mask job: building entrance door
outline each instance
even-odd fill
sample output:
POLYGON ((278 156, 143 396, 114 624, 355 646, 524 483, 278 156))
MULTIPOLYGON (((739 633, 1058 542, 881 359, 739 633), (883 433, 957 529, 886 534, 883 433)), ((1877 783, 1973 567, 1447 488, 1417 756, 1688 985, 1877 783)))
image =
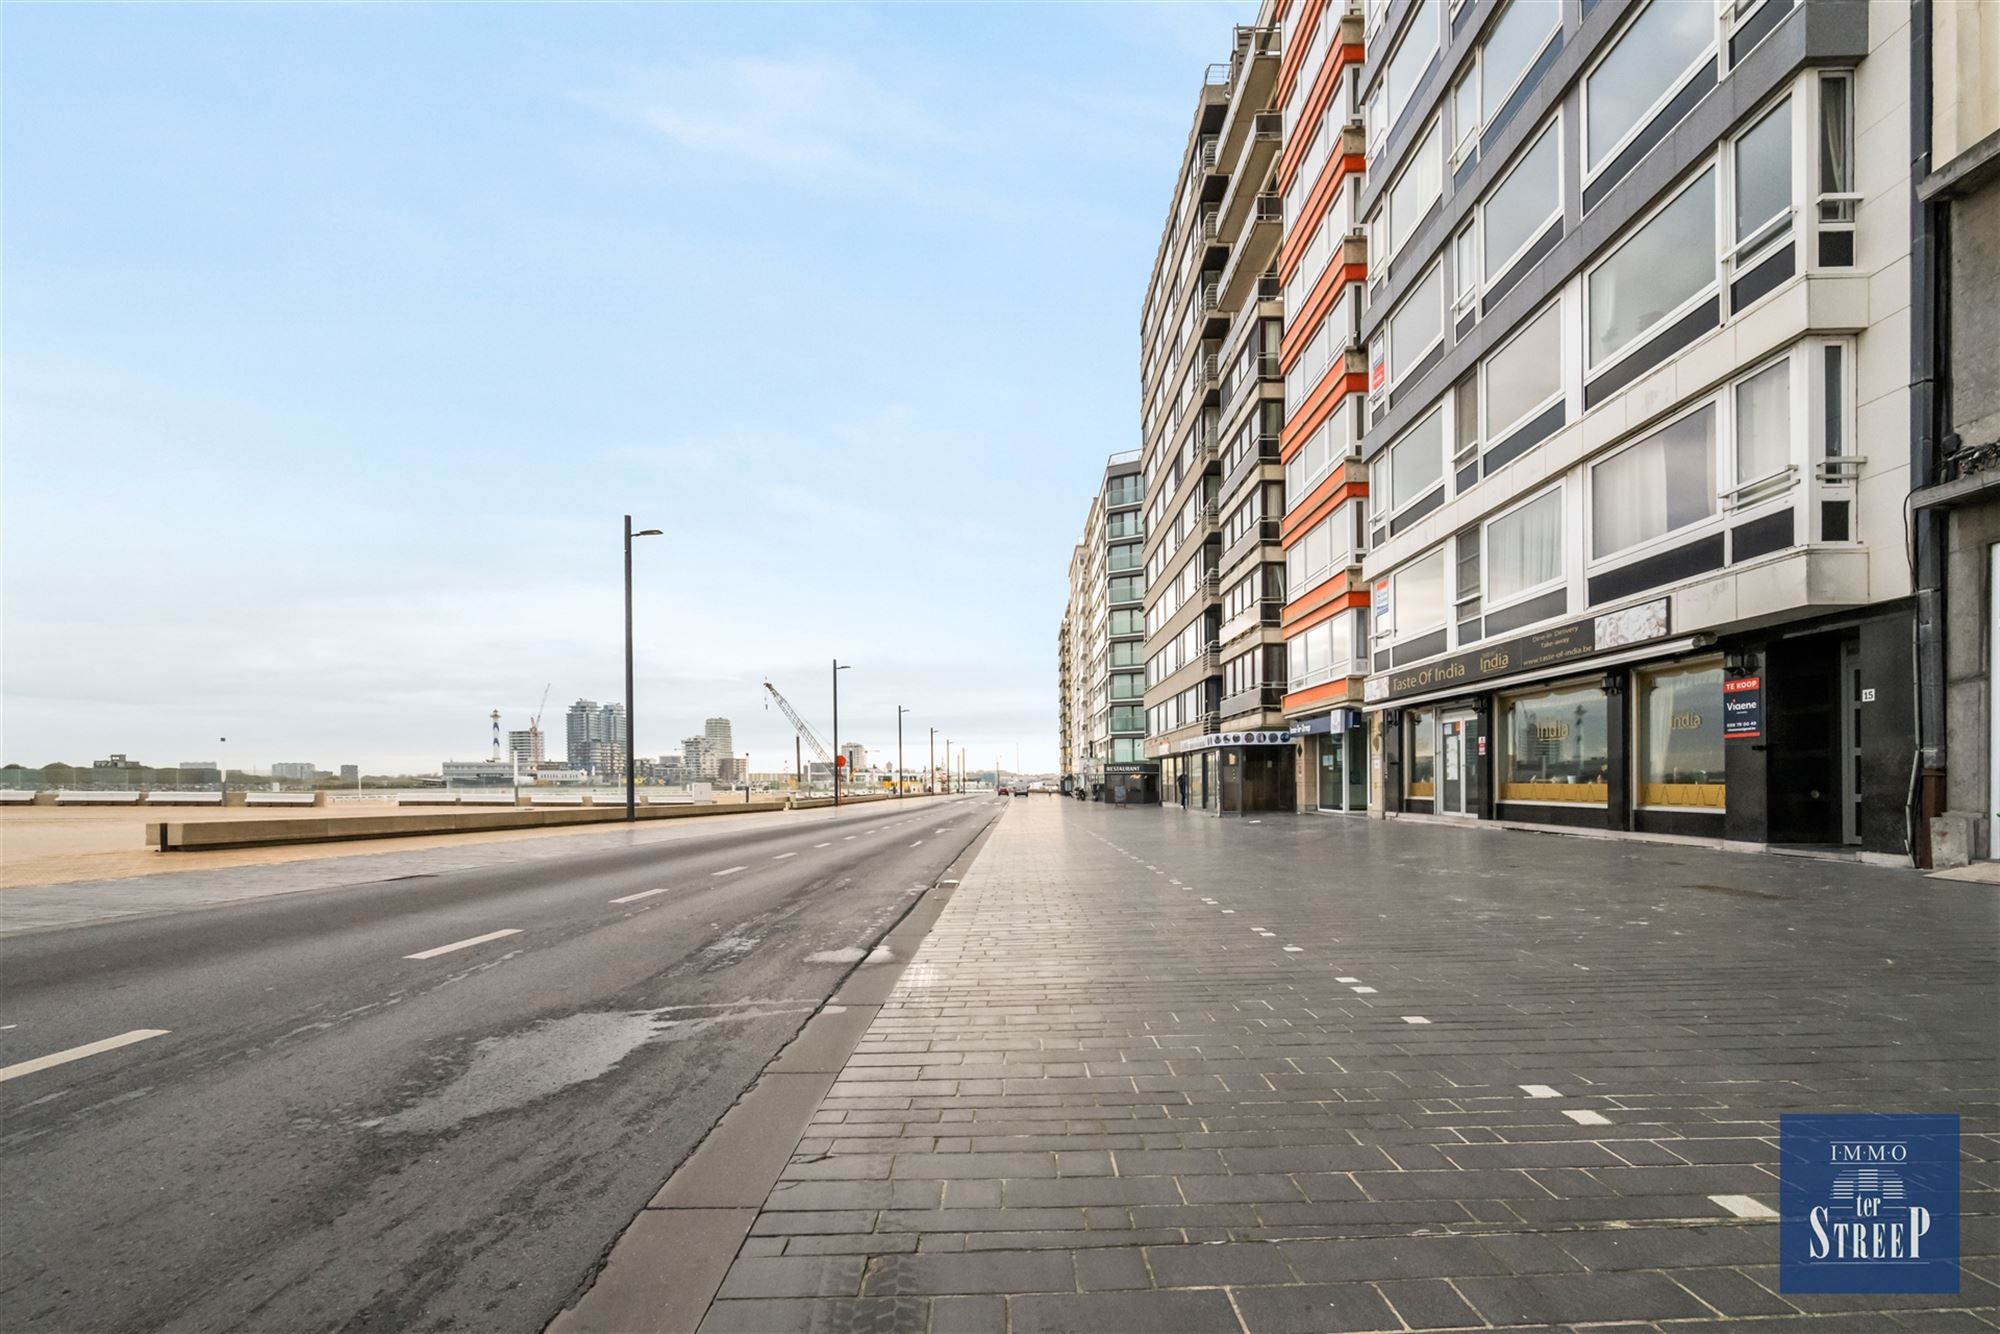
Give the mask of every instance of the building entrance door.
POLYGON ((1317 737, 1318 781, 1317 804, 1320 810, 1341 810, 1345 805, 1346 791, 1344 734, 1334 733, 1317 737))
POLYGON ((1437 813, 1463 816, 1469 814, 1469 768, 1468 739, 1472 730, 1473 715, 1469 713, 1445 714, 1440 720, 1439 751, 1440 778, 1437 813))
POLYGON ((1840 719, 1842 841, 1848 845, 1859 845, 1861 841, 1860 751, 1863 722, 1859 644, 1849 640, 1842 645, 1840 680, 1842 705, 1840 719))

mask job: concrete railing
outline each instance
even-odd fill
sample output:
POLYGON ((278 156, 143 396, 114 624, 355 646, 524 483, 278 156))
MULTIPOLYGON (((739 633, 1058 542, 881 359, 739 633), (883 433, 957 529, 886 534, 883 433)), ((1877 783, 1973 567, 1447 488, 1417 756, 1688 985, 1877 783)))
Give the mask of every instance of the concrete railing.
MULTIPOLYGON (((448 810, 347 817, 275 816, 265 819, 192 820, 147 823, 146 845, 161 852, 302 844, 460 833, 493 832, 624 822, 623 805, 567 808, 523 807, 483 810, 448 810)), ((634 812, 638 820, 698 818, 832 806, 831 798, 808 798, 792 802, 773 800, 702 805, 639 805, 634 812)), ((895 801, 893 795, 843 798, 843 806, 895 801)))

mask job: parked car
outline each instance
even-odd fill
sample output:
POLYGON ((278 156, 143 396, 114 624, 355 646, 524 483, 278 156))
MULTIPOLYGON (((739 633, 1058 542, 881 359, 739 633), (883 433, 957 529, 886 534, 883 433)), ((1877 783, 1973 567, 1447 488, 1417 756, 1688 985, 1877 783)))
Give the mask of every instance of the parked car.
POLYGON ((1012 795, 1008 786, 1002 785, 997 787, 995 795, 1004 796, 1012 795))

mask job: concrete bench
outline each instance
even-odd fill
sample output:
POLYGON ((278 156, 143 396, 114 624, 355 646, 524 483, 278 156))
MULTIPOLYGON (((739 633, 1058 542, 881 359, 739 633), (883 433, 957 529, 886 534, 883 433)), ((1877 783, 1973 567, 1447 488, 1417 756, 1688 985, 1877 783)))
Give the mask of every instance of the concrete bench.
POLYGON ((148 806, 165 805, 189 805, 220 806, 224 804, 224 794, 220 791, 155 791, 146 793, 145 802, 148 806))
MULTIPOLYGON (((692 805, 697 804, 693 796, 685 794, 641 794, 638 798, 639 803, 650 805, 692 805)), ((615 804, 623 805, 622 796, 615 804)))
POLYGON ((318 804, 318 794, 314 792, 262 792, 252 791, 245 794, 245 806, 314 806, 318 804))
POLYGON ((35 792, 31 790, 19 789, 0 789, 0 804, 34 804, 35 792))
POLYGON ((463 792, 459 794, 459 803, 463 805, 504 806, 516 806, 517 802, 514 793, 510 790, 497 792, 463 792))
POLYGON ((395 799, 397 806, 412 805, 458 805, 459 798, 456 793, 439 791, 435 793, 398 793, 395 799))
POLYGON ((530 804, 538 806, 543 805, 581 806, 590 801, 587 794, 580 792, 531 790, 525 794, 530 804))
POLYGON ((146 793, 136 790, 58 790, 56 797, 56 805, 138 805, 146 793))

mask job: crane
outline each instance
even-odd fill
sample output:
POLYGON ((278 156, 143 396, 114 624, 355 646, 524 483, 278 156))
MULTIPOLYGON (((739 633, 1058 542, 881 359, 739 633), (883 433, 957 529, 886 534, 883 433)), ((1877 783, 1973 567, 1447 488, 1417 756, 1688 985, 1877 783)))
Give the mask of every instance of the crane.
POLYGON ((832 758, 822 740, 775 686, 767 679, 763 684, 805 744, 811 748, 819 761, 831 765, 832 758))

